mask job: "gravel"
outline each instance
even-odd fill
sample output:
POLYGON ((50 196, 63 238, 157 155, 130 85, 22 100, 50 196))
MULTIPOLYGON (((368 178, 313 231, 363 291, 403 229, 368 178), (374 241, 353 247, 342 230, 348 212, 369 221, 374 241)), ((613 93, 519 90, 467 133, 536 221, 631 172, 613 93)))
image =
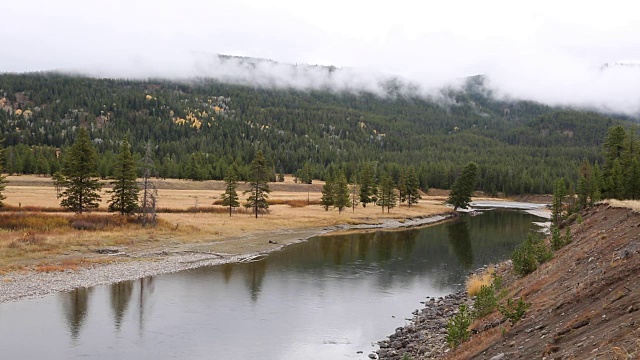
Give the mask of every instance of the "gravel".
MULTIPOLYGON (((8 273, 0 276, 0 303, 29 298, 40 297, 50 293, 69 291, 74 289, 134 280, 145 277, 176 272, 205 266, 254 261, 266 255, 267 252, 236 255, 222 254, 187 250, 179 251, 138 254, 134 256, 123 254, 113 255, 119 257, 123 256, 134 261, 120 261, 108 264, 102 264, 76 270, 70 270, 59 272, 37 272, 33 271, 8 273)), ((419 226, 436 223, 451 217, 453 215, 435 215, 429 217, 409 219, 403 221, 393 220, 384 220, 381 224, 371 225, 342 225, 320 229, 313 235, 318 235, 337 230, 410 227, 419 226)), ((271 251, 281 250, 285 245, 274 247, 271 251)), ((305 241, 308 237, 295 242, 305 241)))

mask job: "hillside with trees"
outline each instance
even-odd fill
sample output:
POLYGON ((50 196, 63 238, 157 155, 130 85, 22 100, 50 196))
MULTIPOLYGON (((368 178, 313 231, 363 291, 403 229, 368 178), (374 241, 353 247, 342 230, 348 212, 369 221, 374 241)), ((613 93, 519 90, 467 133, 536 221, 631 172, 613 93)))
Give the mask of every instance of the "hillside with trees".
POLYGON ((294 173, 302 181, 336 178, 341 170, 350 182, 367 166, 376 180, 387 173, 396 184, 404 171, 414 172, 420 188, 450 188, 464 165, 472 161, 478 164, 477 188, 490 193, 552 193, 554 179, 561 178, 577 182, 577 170, 583 161, 605 163, 601 151, 607 129, 614 125, 632 126, 631 121, 590 112, 550 107, 530 101, 496 100, 480 76, 468 78, 464 87, 443 89, 439 95, 431 98, 403 91, 389 83, 387 96, 362 93, 269 89, 227 84, 207 79, 174 82, 165 80, 138 81, 88 78, 51 73, 0 74, 0 135, 4 140, 3 169, 10 174, 54 174, 63 168, 61 155, 70 150, 81 128, 86 128, 98 154, 97 175, 104 179, 114 177, 123 138, 128 140, 133 159, 140 163, 148 143, 152 144, 153 176, 198 180, 223 180, 231 167, 240 182, 250 180, 250 166, 259 150, 263 153, 271 174, 294 173))

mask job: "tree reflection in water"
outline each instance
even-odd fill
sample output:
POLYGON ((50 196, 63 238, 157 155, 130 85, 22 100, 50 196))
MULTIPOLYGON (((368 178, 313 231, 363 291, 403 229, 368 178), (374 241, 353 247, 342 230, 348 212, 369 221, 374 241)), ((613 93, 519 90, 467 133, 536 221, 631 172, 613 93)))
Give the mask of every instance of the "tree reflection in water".
POLYGON ((73 344, 78 340, 82 326, 87 314, 89 297, 93 290, 93 288, 79 288, 72 291, 61 294, 64 311, 72 341, 73 344))
POLYGON ((459 262, 463 265, 465 269, 469 269, 472 267, 474 260, 472 244, 471 244, 469 228, 467 223, 464 219, 460 219, 447 225, 448 240, 451 247, 459 262))

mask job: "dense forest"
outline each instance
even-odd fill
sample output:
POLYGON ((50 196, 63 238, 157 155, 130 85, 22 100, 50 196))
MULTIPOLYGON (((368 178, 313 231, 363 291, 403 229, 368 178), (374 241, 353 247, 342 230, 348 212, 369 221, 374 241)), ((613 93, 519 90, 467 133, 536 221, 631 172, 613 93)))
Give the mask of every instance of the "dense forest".
POLYGON ((364 163, 375 164, 376 171, 388 173, 397 181, 402 169, 410 167, 416 171, 421 187, 450 188, 462 167, 472 160, 479 165, 478 188, 489 193, 551 193, 555 179, 562 178, 577 182, 578 167, 585 160, 590 163, 603 162, 602 148, 607 129, 616 125, 631 127, 633 123, 624 118, 577 110, 549 107, 536 102, 496 99, 479 76, 468 78, 463 87, 443 89, 436 98, 399 92, 391 83, 385 96, 362 92, 358 93, 259 88, 226 84, 209 79, 195 79, 188 81, 98 79, 52 73, 0 74, 0 129, 5 148, 3 163, 6 173, 52 174, 59 170, 61 157, 74 141, 79 127, 85 127, 100 155, 98 169, 100 177, 112 176, 117 153, 124 138, 128 139, 135 159, 140 160, 148 143, 152 145, 156 176, 197 180, 222 179, 231 165, 241 181, 247 179, 248 167, 258 150, 262 151, 274 173, 299 173, 304 165, 314 179, 324 179, 340 169, 350 181, 364 163))

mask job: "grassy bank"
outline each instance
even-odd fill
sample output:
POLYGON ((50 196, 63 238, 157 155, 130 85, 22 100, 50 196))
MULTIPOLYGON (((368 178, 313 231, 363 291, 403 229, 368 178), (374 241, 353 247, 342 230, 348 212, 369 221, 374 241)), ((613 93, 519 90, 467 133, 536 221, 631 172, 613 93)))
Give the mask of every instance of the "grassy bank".
POLYGON ((374 205, 364 208, 348 209, 341 214, 336 210, 325 211, 319 204, 321 184, 306 185, 294 183, 290 177, 283 183, 272 184, 269 212, 256 219, 240 207, 230 218, 227 208, 217 205, 225 183, 216 181, 198 182, 178 180, 157 180, 159 204, 159 225, 154 228, 143 228, 137 221, 105 212, 108 195, 103 193, 103 201, 98 210, 88 215, 75 215, 61 210, 51 179, 35 176, 11 176, 6 191, 6 208, 0 212, 0 272, 24 269, 59 270, 100 262, 125 261, 130 259, 95 253, 102 248, 115 248, 128 254, 161 252, 165 249, 176 249, 184 245, 199 246, 207 251, 231 254, 240 254, 267 250, 274 245, 267 240, 284 244, 298 239, 280 235, 292 229, 319 228, 341 224, 377 223, 385 219, 401 219, 427 216, 452 211, 442 205, 442 196, 427 196, 416 206, 394 208, 389 215, 374 205))

